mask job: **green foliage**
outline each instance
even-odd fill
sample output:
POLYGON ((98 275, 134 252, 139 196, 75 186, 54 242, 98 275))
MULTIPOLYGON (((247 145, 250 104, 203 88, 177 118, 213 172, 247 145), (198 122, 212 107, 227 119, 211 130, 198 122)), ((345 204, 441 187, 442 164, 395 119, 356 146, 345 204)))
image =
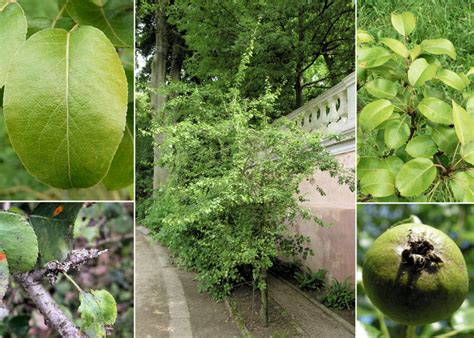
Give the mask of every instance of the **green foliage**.
POLYGON ((38 243, 37 238, 32 226, 24 216, 15 213, 7 212, 0 212, 0 248, 4 250, 9 264, 9 269, 13 272, 26 272, 32 269, 36 263, 38 255, 38 243))
MULTIPOLYGON (((103 180, 112 165, 112 169, 105 186, 113 190, 130 185, 133 181, 131 136, 130 127, 125 128, 127 101, 133 102, 133 95, 127 95, 127 81, 124 70, 128 69, 128 77, 133 85, 133 59, 125 55, 132 54, 133 36, 133 2, 129 0, 113 0, 105 2, 48 0, 40 2, 28 0, 19 0, 18 2, 0 6, 1 43, 4 47, 0 53, 0 83, 2 99, 0 105, 5 116, 6 126, 11 145, 20 158, 22 163, 31 175, 50 186, 62 189, 85 188, 95 186, 103 180)), ((25 180, 17 182, 8 175, 4 186, 15 196, 17 191, 45 190, 44 186, 30 183, 25 180)), ((49 198, 39 194, 35 198, 49 198)), ((101 194, 100 187, 94 190, 101 194)))
MULTIPOLYGON (((184 50, 184 79, 189 82, 206 83, 217 82, 223 89, 233 83, 240 64, 241 57, 247 47, 257 25, 259 26, 255 42, 255 48, 242 90, 242 96, 255 99, 264 94, 267 82, 274 88, 281 88, 281 96, 276 99, 275 117, 289 112, 336 84, 344 77, 354 70, 354 37, 353 30, 355 18, 353 2, 346 0, 337 0, 328 5, 320 1, 298 2, 272 1, 231 1, 227 0, 218 2, 180 0, 171 2, 167 9, 169 40, 176 44, 180 50, 184 50), (298 102, 300 93, 303 101, 298 102)), ((137 1, 137 43, 139 51, 148 62, 140 75, 148 81, 155 39, 153 2, 149 0, 137 1)), ((170 60, 176 57, 173 48, 169 48, 170 60)))
POLYGON ((75 21, 81 25, 88 25, 96 27, 103 31, 114 45, 118 47, 133 47, 134 35, 133 37, 134 30, 133 29, 134 21, 133 2, 128 0, 109 0, 105 1, 101 0, 67 0, 67 11, 75 21))
POLYGON ((326 287, 326 277, 327 271, 323 267, 314 273, 311 269, 307 268, 307 271, 297 271, 294 273, 294 277, 297 283, 299 288, 303 289, 316 290, 322 289, 326 287))
POLYGON ((79 312, 81 313, 82 325, 81 327, 87 332, 89 336, 101 338, 106 337, 107 333, 106 328, 115 323, 117 315, 117 309, 114 297, 106 290, 91 290, 91 293, 81 291, 80 298, 81 305, 79 307, 79 312))
POLYGON ((449 235, 460 249, 466 261, 470 284, 468 296, 459 310, 446 320, 426 325, 418 326, 416 336, 423 337, 429 337, 446 335, 464 338, 472 337, 473 329, 471 319, 474 301, 474 276, 473 272, 474 262, 474 220, 472 216, 474 209, 473 205, 450 204, 440 205, 418 204, 394 205, 359 205, 357 215, 358 238, 357 247, 358 277, 357 282, 357 307, 358 321, 369 331, 385 331, 384 337, 405 338, 406 326, 398 324, 386 317, 374 307, 366 295, 361 276, 362 267, 368 248, 372 245, 373 241, 393 225, 397 223, 404 223, 417 222, 411 218, 411 214, 419 217, 418 223, 430 224, 434 226, 441 231, 449 235))
POLYGON ((137 134, 136 135, 136 188, 137 196, 136 211, 137 219, 143 220, 145 216, 145 212, 150 205, 151 201, 150 197, 153 190, 153 184, 152 180, 153 174, 153 135, 150 131, 150 113, 149 96, 141 93, 137 93, 136 98, 136 111, 135 109, 137 134))
POLYGON ((328 291, 327 295, 324 296, 322 300, 323 304, 329 307, 341 310, 346 309, 350 309, 354 308, 355 302, 355 291, 352 285, 347 279, 342 283, 334 279, 328 291))
POLYGON ((381 32, 376 32, 377 39, 365 30, 358 30, 359 53, 358 58, 359 72, 358 76, 359 86, 358 99, 361 104, 359 118, 358 136, 359 162, 359 199, 365 201, 472 201, 472 192, 474 181, 468 143, 472 140, 472 129, 474 125, 474 116, 470 109, 473 98, 469 90, 468 65, 464 65, 465 72, 456 67, 456 72, 450 70, 452 60, 457 60, 457 53, 452 43, 445 38, 429 39, 425 36, 415 36, 417 24, 415 14, 408 12, 393 12, 391 22, 399 38, 384 38, 381 32))
POLYGON ((15 3, 5 5, 7 6, 3 8, 0 7, 0 43, 2 46, 0 53, 0 72, 0 88, 4 86, 7 75, 9 63, 17 50, 26 39, 27 23, 21 6, 15 3))
POLYGON ((124 135, 117 151, 114 157, 109 170, 106 176, 102 181, 108 190, 115 190, 126 187, 133 181, 134 169, 134 158, 129 154, 133 154, 134 144, 134 131, 133 114, 134 110, 133 103, 128 103, 127 120, 124 135))
POLYGON ((39 265, 42 266, 48 262, 56 260, 60 261, 65 259, 72 248, 73 232, 75 221, 79 212, 82 207, 82 203, 40 203, 33 211, 29 218, 29 220, 34 230, 38 240, 39 253, 39 265))

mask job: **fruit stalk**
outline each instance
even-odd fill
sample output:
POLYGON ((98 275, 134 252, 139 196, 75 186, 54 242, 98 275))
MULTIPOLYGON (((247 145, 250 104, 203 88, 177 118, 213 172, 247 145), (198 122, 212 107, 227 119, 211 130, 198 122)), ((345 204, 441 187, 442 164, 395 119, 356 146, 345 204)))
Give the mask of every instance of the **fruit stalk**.
POLYGON ((406 338, 415 338, 416 336, 415 337, 416 326, 414 325, 407 325, 406 338))

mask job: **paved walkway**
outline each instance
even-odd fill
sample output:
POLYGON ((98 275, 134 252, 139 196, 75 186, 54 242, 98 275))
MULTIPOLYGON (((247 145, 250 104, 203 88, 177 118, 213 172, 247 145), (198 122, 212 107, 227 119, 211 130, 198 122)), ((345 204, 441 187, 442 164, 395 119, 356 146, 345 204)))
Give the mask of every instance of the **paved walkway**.
POLYGON ((146 229, 138 226, 135 238, 136 252, 136 285, 135 289, 136 311, 136 338, 169 337, 196 337, 240 337, 240 332, 230 318, 224 304, 215 302, 205 293, 197 293, 195 274, 181 270, 169 264, 169 257, 166 249, 146 236, 146 229))
POLYGON ((355 334, 347 328, 298 292, 277 278, 270 275, 268 277, 269 297, 287 311, 290 316, 296 323, 309 337, 328 338, 353 338, 355 334))

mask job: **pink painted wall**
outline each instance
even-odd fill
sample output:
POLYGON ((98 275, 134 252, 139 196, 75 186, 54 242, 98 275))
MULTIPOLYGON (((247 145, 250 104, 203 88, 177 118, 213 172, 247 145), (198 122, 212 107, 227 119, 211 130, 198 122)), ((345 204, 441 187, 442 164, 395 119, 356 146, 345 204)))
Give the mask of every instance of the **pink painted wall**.
MULTIPOLYGON (((312 214, 321 218, 326 222, 333 224, 331 228, 323 228, 311 221, 301 221, 296 227, 292 227, 290 230, 310 237, 311 241, 310 245, 316 255, 308 257, 304 264, 314 271, 324 267, 328 272, 328 277, 342 281, 348 278, 355 285, 355 195, 348 187, 339 185, 336 179, 332 178, 327 173, 317 172, 313 175, 314 180, 325 192, 327 196, 321 196, 309 182, 302 182, 300 186, 301 192, 310 200, 302 204, 310 210, 312 214)), ((355 152, 350 152, 337 155, 336 158, 348 168, 355 168, 355 152)))

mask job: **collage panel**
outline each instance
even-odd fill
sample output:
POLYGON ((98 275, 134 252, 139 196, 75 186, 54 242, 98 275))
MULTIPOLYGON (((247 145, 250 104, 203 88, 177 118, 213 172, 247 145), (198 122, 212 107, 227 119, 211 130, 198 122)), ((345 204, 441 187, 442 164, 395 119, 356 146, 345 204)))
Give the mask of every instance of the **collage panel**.
POLYGON ((81 0, 20 0, 16 1, 0 0, 0 200, 134 200, 134 146, 133 142, 134 78, 134 0, 85 1, 81 0))
POLYGON ((474 206, 466 204, 367 204, 358 206, 358 251, 357 258, 358 272, 357 303, 358 337, 471 337, 474 309, 473 305, 474 295, 473 283, 474 253, 474 206))
POLYGON ((358 197, 359 202, 473 202, 474 176, 472 154, 474 135, 474 102, 472 80, 474 57, 474 40, 467 37, 472 34, 473 3, 460 1, 434 1, 426 2, 410 1, 401 5, 393 1, 359 1, 358 12, 358 60, 358 178, 359 182, 358 197))
POLYGON ((354 337, 355 333, 355 153, 355 7, 353 1, 160 1, 153 7, 149 1, 137 2, 137 86, 136 99, 137 143, 137 211, 136 256, 148 258, 136 260, 136 335, 140 337, 261 337, 284 336, 354 337))
POLYGON ((134 315, 134 277, 133 202, 124 203, 2 202, 0 214, 0 337, 104 337, 109 334, 118 337, 133 337, 134 315))

